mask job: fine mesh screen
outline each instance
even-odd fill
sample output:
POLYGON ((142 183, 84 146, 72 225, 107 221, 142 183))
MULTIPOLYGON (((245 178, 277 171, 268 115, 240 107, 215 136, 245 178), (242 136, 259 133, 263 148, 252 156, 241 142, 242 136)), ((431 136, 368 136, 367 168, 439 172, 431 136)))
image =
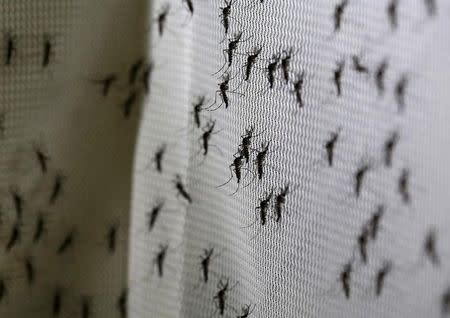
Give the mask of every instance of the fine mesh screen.
POLYGON ((449 268, 447 192, 449 185, 448 93, 450 4, 443 0, 302 0, 232 0, 228 1, 185 0, 79 1, 65 0, 5 0, 1 3, 0 82, 0 317, 248 317, 290 317, 439 317, 450 313, 449 268))

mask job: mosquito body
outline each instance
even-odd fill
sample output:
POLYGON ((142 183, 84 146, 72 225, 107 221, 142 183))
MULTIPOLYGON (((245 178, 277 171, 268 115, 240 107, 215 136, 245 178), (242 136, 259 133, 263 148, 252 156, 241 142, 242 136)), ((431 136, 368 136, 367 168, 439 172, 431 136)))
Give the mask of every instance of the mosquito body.
POLYGON ((304 72, 302 72, 294 83, 294 91, 297 103, 300 108, 301 108, 304 106, 303 95, 304 77, 304 72))
POLYGON ((55 202, 62 192, 63 188, 63 183, 65 178, 63 175, 59 174, 58 173, 55 177, 54 182, 49 200, 49 202, 51 205, 55 203, 55 202))
POLYGON ((154 156, 154 161, 156 166, 156 170, 160 173, 162 173, 163 169, 162 166, 162 162, 167 146, 168 145, 164 144, 159 147, 154 156))
POLYGON ((386 60, 383 60, 376 70, 375 75, 375 81, 379 96, 380 95, 382 95, 384 93, 385 89, 385 84, 384 82, 385 78, 385 74, 388 67, 388 64, 386 60))
POLYGON ((203 154, 205 157, 208 153, 209 145, 209 141, 214 130, 215 126, 215 121, 212 121, 207 124, 203 133, 201 136, 202 141, 203 145, 203 154))
POLYGON ((11 250, 16 244, 20 242, 21 238, 20 228, 20 224, 17 222, 13 227, 7 244, 6 246, 6 250, 7 252, 11 250))
POLYGON ((207 283, 209 278, 209 268, 211 260, 211 258, 214 252, 214 249, 212 248, 208 249, 205 249, 204 252, 201 262, 202 271, 203 279, 204 283, 207 283))
POLYGON ((57 254, 61 255, 62 254, 69 248, 73 245, 74 235, 73 231, 66 236, 59 246, 57 250, 57 254))
POLYGON ((376 276, 376 287, 375 289, 376 295, 378 298, 381 294, 384 284, 386 277, 391 271, 392 269, 392 263, 388 262, 383 265, 383 266, 378 272, 376 276))
POLYGON ((264 199, 260 200, 259 206, 255 209, 259 210, 260 222, 260 223, 263 227, 266 223, 267 221, 267 216, 270 203, 271 200, 273 196, 273 189, 264 199))
POLYGON ((410 201, 409 182, 409 170, 405 169, 403 169, 398 182, 398 190, 402 199, 402 201, 407 205, 410 201))
POLYGON ((203 109, 204 104, 206 100, 206 97, 204 96, 200 96, 197 101, 193 104, 193 109, 192 113, 194 121, 196 127, 199 128, 201 127, 201 121, 200 114, 203 109))
POLYGON ((427 235, 425 239, 424 246, 424 250, 425 254, 429 259, 431 263, 435 266, 439 266, 440 264, 440 260, 437 252, 436 241, 436 232, 432 229, 427 235))
POLYGON ((149 219, 148 224, 148 228, 149 232, 151 232, 162 209, 164 205, 164 202, 159 202, 158 204, 154 206, 148 214, 149 219))
POLYGON ((370 167, 369 165, 363 165, 363 166, 359 168, 356 172, 355 177, 355 191, 356 197, 359 197, 361 191, 364 178, 368 171, 369 171, 370 167))
POLYGON ((327 155, 328 164, 330 167, 333 166, 334 156, 334 152, 335 146, 338 140, 339 136, 339 132, 335 133, 333 133, 331 137, 325 144, 325 148, 327 155))
POLYGON ((271 89, 274 87, 275 79, 275 74, 280 64, 281 60, 281 56, 278 54, 273 56, 267 67, 268 79, 269 84, 269 88, 271 89))
POLYGON ((175 187, 179 196, 180 194, 188 203, 192 203, 192 199, 190 195, 186 190, 184 185, 182 182, 181 177, 180 175, 176 175, 175 183, 175 187))
POLYGON ((350 298, 350 285, 351 277, 352 267, 351 263, 349 263, 344 266, 344 270, 341 272, 340 277, 341 282, 345 297, 348 299, 350 298))
POLYGON ((342 93, 342 77, 345 65, 345 61, 341 61, 337 64, 337 68, 334 71, 334 77, 333 77, 336 88, 337 96, 340 97, 342 93))
POLYGON ((358 56, 354 55, 355 56, 352 56, 353 67, 355 71, 359 73, 368 74, 369 72, 368 67, 363 64, 358 56))
POLYGON ((408 84, 408 80, 406 76, 402 76, 398 82, 395 87, 395 95, 398 106, 398 110, 401 112, 404 110, 405 106, 405 98, 406 88, 408 84))
POLYGON ((342 2, 335 7, 334 14, 334 31, 336 32, 340 30, 341 28, 344 11, 348 4, 348 0, 343 0, 342 2))
POLYGON ((286 201, 286 197, 289 192, 289 187, 287 184, 284 189, 282 189, 280 193, 275 197, 275 221, 278 222, 280 221, 282 216, 282 212, 284 208, 286 201))
POLYGON ((163 36, 165 30, 165 26, 167 21, 167 17, 169 13, 170 7, 170 6, 171 5, 167 4, 163 6, 162 10, 157 17, 158 31, 160 37, 163 36))
POLYGON ((370 236, 372 240, 375 240, 379 231, 380 222, 383 215, 384 215, 385 207, 381 204, 377 209, 377 210, 373 215, 370 220, 368 224, 368 229, 370 236))
POLYGON ((138 93, 135 91, 131 91, 127 98, 125 100, 122 105, 123 111, 123 115, 125 119, 128 119, 130 117, 133 105, 134 105, 138 97, 138 93))
POLYGON ((257 167, 258 179, 261 180, 263 176, 264 172, 264 166, 266 159, 270 143, 268 142, 266 145, 262 144, 262 149, 257 153, 256 162, 257 167))
POLYGON ((133 64, 131 66, 129 70, 128 84, 132 86, 135 82, 139 71, 144 63, 144 59, 140 58, 133 64))
POLYGON ((5 59, 5 65, 7 66, 11 65, 13 56, 15 51, 16 51, 16 48, 14 39, 12 35, 8 34, 6 42, 5 59))
POLYGON ((248 81, 250 77, 251 73, 252 70, 260 53, 261 53, 262 49, 261 47, 254 49, 254 52, 248 55, 247 60, 245 67, 245 81, 248 81))
POLYGON ((113 254, 114 253, 116 249, 118 225, 112 225, 108 231, 107 236, 108 249, 111 254, 113 254))
POLYGON ((169 247, 168 245, 160 245, 160 249, 157 253, 155 258, 155 262, 157 266, 158 274, 159 278, 163 277, 164 271, 164 265, 167 253, 167 251, 169 247))
POLYGON ((44 174, 47 172, 48 168, 48 166, 49 156, 45 154, 42 150, 36 147, 35 150, 35 155, 42 173, 44 174))
POLYGON ((363 227, 362 231, 358 237, 358 242, 359 250, 362 262, 365 263, 367 263, 367 246, 369 238, 370 233, 367 227, 363 227))
POLYGON ((392 165, 393 153, 399 139, 399 134, 396 132, 394 132, 385 143, 384 146, 384 162, 386 167, 391 167, 392 165))

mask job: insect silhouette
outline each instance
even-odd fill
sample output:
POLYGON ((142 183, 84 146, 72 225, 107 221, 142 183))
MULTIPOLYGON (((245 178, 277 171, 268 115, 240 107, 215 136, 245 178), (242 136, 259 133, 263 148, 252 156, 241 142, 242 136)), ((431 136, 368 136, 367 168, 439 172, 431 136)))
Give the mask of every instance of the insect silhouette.
POLYGON ((235 52, 242 37, 242 31, 235 33, 232 39, 228 41, 228 48, 224 51, 227 53, 228 63, 228 67, 231 67, 233 60, 233 55, 235 52))
POLYGON ((249 127, 251 128, 246 129, 246 130, 245 134, 241 136, 242 140, 241 144, 240 145, 241 149, 240 151, 241 153, 244 157, 246 161, 246 163, 248 163, 250 158, 250 149, 252 141, 254 130, 254 126, 249 127))
POLYGON ((91 305, 89 300, 85 297, 83 297, 81 306, 81 308, 82 306, 81 313, 82 318, 89 318, 91 315, 91 305))
POLYGON ((384 284, 386 277, 391 271, 392 269, 392 263, 390 262, 386 262, 381 269, 377 272, 376 277, 376 287, 375 289, 376 295, 378 298, 381 294, 384 284))
POLYGON ((267 155, 269 148, 270 143, 268 141, 265 145, 264 143, 261 145, 261 149, 257 154, 255 161, 256 162, 258 179, 261 180, 263 176, 264 172, 264 167, 266 160, 267 155))
POLYGON ((187 8, 192 16, 194 13, 194 8, 193 1, 191 0, 182 0, 182 2, 186 4, 187 8))
POLYGON ((7 113, 3 112, 1 113, 0 114, 0 137, 4 137, 6 128, 5 125, 6 118, 6 114, 7 113))
POLYGON ((24 200, 22 196, 18 191, 17 189, 13 189, 13 187, 10 191, 13 201, 17 217, 18 221, 22 219, 23 210, 24 200))
POLYGON ((44 40, 43 53, 42 64, 43 68, 45 68, 49 65, 50 61, 50 58, 53 52, 52 51, 53 47, 49 37, 47 35, 44 40))
POLYGON ((403 169, 399 179, 398 188, 398 190, 402 199, 402 201, 406 204, 410 203, 409 183, 409 170, 405 169, 403 169))
POLYGON ((367 172, 369 171, 370 167, 368 164, 364 165, 357 170, 355 176, 355 193, 357 198, 358 198, 361 192, 361 190, 364 178, 367 172))
POLYGON ((223 316, 225 312, 225 308, 226 304, 227 294, 230 289, 229 288, 229 280, 220 279, 217 286, 219 289, 215 295, 214 294, 213 300, 218 310, 220 315, 223 316))
POLYGON ((240 155, 235 155, 233 162, 230 166, 231 169, 233 167, 236 178, 238 184, 240 183, 241 177, 241 170, 243 162, 244 156, 240 151, 239 154, 240 155))
POLYGON ((130 117, 132 108, 136 101, 138 96, 138 93, 134 90, 130 92, 130 93, 123 103, 122 105, 123 109, 123 114, 125 119, 127 119, 130 117))
POLYGON ((393 153, 399 139, 399 134, 396 132, 394 132, 385 143, 384 146, 384 158, 385 166, 387 167, 391 167, 392 165, 393 153))
POLYGON ((350 290, 351 292, 350 285, 352 268, 352 264, 350 263, 349 263, 344 266, 344 270, 341 272, 340 277, 340 278, 342 285, 343 290, 346 298, 349 299, 350 297, 350 290))
POLYGON ((107 97, 109 93, 111 87, 116 81, 117 83, 118 78, 116 74, 110 74, 105 77, 105 78, 98 80, 96 80, 93 82, 102 86, 102 96, 107 97))
POLYGON ((224 28, 225 35, 226 34, 228 34, 229 28, 229 22, 231 11, 231 7, 233 3, 233 1, 231 0, 230 1, 224 0, 225 7, 220 7, 221 13, 219 16, 221 18, 221 22, 224 28))
POLYGON ((177 174, 175 177, 175 182, 174 180, 176 191, 177 189, 177 195, 181 195, 189 204, 192 203, 192 199, 190 195, 186 190, 184 185, 182 182, 181 176, 177 174))
POLYGON ((7 252, 11 250, 19 241, 20 243, 21 238, 20 229, 20 225, 18 221, 13 227, 7 244, 6 246, 6 250, 7 252))
POLYGON ((32 285, 34 281, 35 277, 35 271, 34 267, 30 258, 27 258, 25 261, 25 268, 27 281, 29 285, 32 285))
POLYGON ((154 156, 154 161, 156 166, 156 170, 160 173, 162 173, 163 169, 162 166, 162 162, 167 146, 168 145, 164 144, 159 147, 154 156))
POLYGON ((239 318, 245 318, 249 317, 254 310, 255 306, 252 307, 252 306, 248 304, 241 306, 241 313, 236 317, 239 318))
POLYGON ((328 164, 330 167, 333 166, 334 157, 334 153, 335 147, 339 137, 340 131, 340 130, 337 132, 332 134, 330 139, 325 143, 325 148, 327 155, 328 164))
POLYGON ((281 192, 275 196, 275 221, 278 222, 280 221, 282 216, 282 212, 284 208, 286 201, 286 197, 289 192, 289 185, 286 185, 282 190, 281 188, 281 192))
POLYGON ((167 4, 163 6, 161 11, 158 15, 157 18, 158 28, 158 32, 160 37, 163 36, 167 19, 168 13, 169 15, 170 6, 171 5, 167 4))
POLYGON ((337 67, 334 71, 334 82, 336 87, 337 95, 337 96, 341 96, 342 92, 342 76, 344 69, 345 65, 345 61, 341 61, 337 63, 337 67))
POLYGON ((7 290, 6 285, 4 279, 1 278, 0 281, 0 303, 2 302, 7 293, 7 290))
POLYGON ((5 64, 6 66, 11 65, 13 55, 16 50, 15 42, 13 36, 10 34, 7 35, 6 43, 5 62, 5 64))
POLYGON ((240 182, 241 180, 241 174, 242 166, 244 162, 244 156, 241 149, 239 149, 238 152, 233 155, 234 158, 232 163, 229 166, 230 171, 231 175, 229 179, 224 183, 218 186, 217 187, 217 188, 221 187, 225 185, 232 180, 233 176, 233 172, 234 172, 238 186, 236 190, 232 195, 236 193, 238 191, 240 182))
POLYGON ((341 28, 343 15, 346 7, 347 7, 348 3, 348 0, 343 0, 342 2, 336 5, 334 12, 334 30, 335 32, 340 30, 341 28))
POLYGON ((258 207, 256 207, 256 210, 259 210, 260 222, 260 223, 263 227, 265 225, 267 221, 267 217, 269 206, 273 196, 273 190, 271 190, 271 191, 264 199, 260 199, 260 202, 258 207))
MULTIPOLYGON (((222 82, 218 83, 219 89, 216 93, 219 92, 219 95, 222 100, 222 102, 219 106, 219 108, 222 104, 225 104, 225 106, 226 110, 229 106, 229 101, 228 94, 230 77, 228 73, 227 73, 222 76, 222 82)), ((212 106, 211 104, 210 108, 212 106)), ((213 104, 214 105, 215 101, 213 104)))
POLYGON ((369 73, 369 71, 368 67, 363 64, 362 64, 361 60, 357 55, 353 55, 352 57, 353 67, 355 71, 359 73, 363 73, 365 74, 369 73))
POLYGON ((73 245, 74 235, 73 231, 72 233, 71 231, 64 239, 58 247, 57 252, 58 256, 62 254, 69 248, 73 245))
POLYGON ((127 290, 128 289, 124 288, 121 293, 117 301, 117 308, 119 312, 121 318, 126 318, 127 316, 127 290))
POLYGON ((395 97, 398 105, 398 109, 401 113, 404 110, 405 106, 405 96, 406 88, 408 84, 408 80, 406 76, 404 75, 403 75, 398 82, 395 87, 395 97))
POLYGON ((53 205, 62 192, 63 188, 63 185, 65 178, 66 177, 60 174, 56 174, 55 177, 54 182, 49 200, 49 204, 53 205))
POLYGON ((269 85, 269 87, 271 90, 274 86, 275 78, 275 74, 279 66, 281 61, 281 57, 280 54, 277 54, 273 56, 267 67, 268 79, 269 85))
POLYGON ((435 230, 430 230, 425 239, 424 246, 424 250, 425 254, 429 259, 431 263, 435 266, 439 266, 440 264, 440 260, 437 252, 436 243, 436 234, 435 230))
POLYGON ((148 214, 149 219, 148 222, 148 228, 149 232, 151 232, 161 211, 164 205, 164 201, 157 203, 151 210, 148 214))
POLYGON ((204 249, 204 252, 201 260, 201 264, 203 279, 204 283, 207 283, 209 278, 209 268, 212 256, 214 252, 214 249, 212 248, 208 249, 204 249))
POLYGON ((160 248, 156 255, 154 262, 156 263, 157 267, 158 275, 160 278, 163 277, 164 271, 164 265, 167 253, 167 251, 169 247, 168 245, 160 245, 160 248))
POLYGON ((138 73, 140 69, 144 63, 144 59, 140 58, 133 64, 131 66, 129 70, 129 76, 128 81, 129 85, 133 85, 135 83, 138 73))
POLYGON ((367 245, 369 238, 370 233, 368 228, 364 226, 359 236, 358 237, 358 242, 359 250, 362 262, 365 263, 367 263, 367 245))
POLYGON ((391 27, 392 29, 396 29, 398 25, 398 15, 397 11, 398 7, 398 0, 391 0, 387 8, 387 13, 391 27))
POLYGON ((44 232, 44 219, 42 215, 39 215, 37 220, 36 225, 35 231, 33 237, 33 243, 38 243, 44 232))
POLYGON ((59 316, 61 312, 62 302, 62 296, 61 291, 58 287, 53 295, 52 308, 53 317, 57 317, 59 316))
POLYGON ((298 77, 294 83, 294 91, 297 103, 300 108, 302 108, 304 105, 303 97, 302 95, 304 83, 304 72, 302 72, 298 77))
POLYGON ((209 142, 212 135, 214 131, 215 125, 215 121, 213 120, 209 122, 208 122, 205 127, 201 136, 202 143, 203 147, 203 154, 205 157, 208 153, 209 147, 209 142))
POLYGON ((376 70, 375 75, 375 81, 379 96, 383 94, 385 90, 385 82, 384 84, 385 74, 388 67, 388 63, 387 60, 383 60, 376 70))
POLYGON ((48 168, 48 162, 50 159, 50 157, 46 154, 45 154, 43 150, 42 150, 37 147, 35 147, 34 151, 40 168, 42 173, 44 174, 47 172, 48 168))
POLYGON ((194 121, 196 127, 199 128, 201 127, 201 121, 200 114, 202 110, 206 100, 206 96, 199 96, 196 102, 193 103, 193 109, 191 113, 192 113, 194 121))
POLYGON ((141 80, 144 87, 145 92, 148 93, 149 93, 150 89, 150 83, 153 71, 154 65, 152 62, 145 67, 143 71, 141 80))
POLYGON ((381 219, 384 214, 385 208, 383 205, 380 205, 372 216, 369 222, 368 227, 369 233, 372 240, 375 240, 379 231, 379 227, 381 219))
POLYGON ((245 81, 248 81, 250 77, 252 69, 255 64, 258 57, 262 50, 262 46, 258 48, 254 49, 253 53, 250 53, 247 58, 247 61, 245 67, 245 81))
MULTIPOLYGON (((289 81, 289 75, 291 59, 292 59, 293 49, 291 48, 288 50, 283 52, 283 57, 281 57, 281 67, 283 75, 283 77, 286 83, 290 82, 289 81)), ((299 76, 302 78, 303 78, 303 74, 299 76)))
POLYGON ((430 16, 431 17, 436 15, 437 9, 436 0, 424 0, 425 5, 428 16, 430 16))
POLYGON ((448 288, 443 294, 441 297, 441 310, 442 316, 448 315, 450 312, 450 288, 448 288))
POLYGON ((108 249, 111 254, 115 252, 116 246, 116 239, 117 235, 118 225, 114 224, 109 229, 107 235, 107 239, 108 249))

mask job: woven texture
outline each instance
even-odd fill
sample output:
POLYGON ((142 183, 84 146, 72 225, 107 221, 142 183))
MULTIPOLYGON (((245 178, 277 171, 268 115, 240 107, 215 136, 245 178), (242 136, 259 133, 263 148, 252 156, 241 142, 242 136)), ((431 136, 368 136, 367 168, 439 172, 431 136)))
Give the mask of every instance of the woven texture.
POLYGON ((448 101, 450 4, 443 0, 279 0, 217 0, 131 0, 76 1, 72 0, 3 0, 0 4, 0 150, 0 317, 121 317, 440 317, 450 314, 448 203, 450 147, 447 128, 450 118, 448 101))
POLYGON ((186 2, 171 1, 162 36, 157 31, 158 19, 167 7, 167 1, 155 1, 153 8, 152 59, 155 64, 152 80, 152 94, 145 107, 138 140, 132 210, 132 229, 130 277, 130 310, 135 317, 219 317, 221 313, 219 292, 228 280, 229 288, 224 299, 224 317, 243 316, 242 308, 249 305, 254 317, 407 317, 440 316, 441 300, 446 288, 447 222, 445 195, 448 179, 444 163, 449 155, 446 122, 448 115, 448 93, 445 87, 449 60, 447 54, 448 3, 436 1, 436 15, 427 10, 427 1, 398 1, 394 14, 387 14, 392 1, 347 1, 338 22, 334 16, 340 1, 193 1, 194 11, 191 17, 186 2), (255 132, 250 147, 250 162, 242 164, 242 178, 238 189, 233 162, 246 131, 253 126, 255 132), (363 263, 358 240, 381 204, 384 208, 375 239, 366 239, 367 264, 363 263), (427 235, 434 228, 436 232, 436 248, 442 259, 441 266, 433 266, 424 246, 427 235), (287 83, 282 62, 277 65, 271 90, 268 65, 277 58, 285 58, 291 54, 287 83), (229 107, 225 108, 219 86, 225 72, 230 75, 229 107), (258 153, 267 142, 269 146, 262 180, 257 175, 258 153), (276 216, 276 197, 287 184, 289 188, 280 221, 276 216), (345 296, 341 275, 348 263, 352 264, 349 300, 345 296), (265 224, 261 225, 260 202, 273 191, 265 224), (185 189, 192 198, 190 205, 175 187, 175 174, 181 175, 185 189), (200 96, 207 97, 200 115, 200 129, 196 125, 193 108, 200 96), (214 132, 209 139, 209 150, 205 157, 202 135, 210 128, 209 121, 215 121, 214 132), (376 295, 377 274, 384 266, 391 269, 385 276, 380 294, 376 295), (208 283, 204 281, 202 261, 212 247, 208 283), (232 54, 233 60, 228 68, 229 44, 240 31, 243 35, 232 54), (161 173, 156 170, 154 156, 166 144, 161 173), (153 208, 162 202, 163 206, 154 227, 148 229, 153 208), (335 136, 333 165, 329 167, 326 144, 335 136), (247 57, 261 48, 246 82, 247 57), (390 167, 386 165, 386 142, 395 139, 390 167), (355 193, 357 172, 366 166, 367 171, 362 178, 359 196, 355 193), (229 34, 225 34, 223 10, 229 4, 229 34), (302 108, 297 97, 295 84, 302 75, 304 80, 301 88, 302 108), (167 245, 162 278, 158 274, 161 253, 167 245), (341 93, 339 97, 335 75, 341 63, 342 69, 340 79, 341 93), (405 187, 400 191, 401 177, 409 171, 405 187), (353 56, 358 57, 360 70, 356 70, 353 56), (153 165, 148 171, 140 172, 150 161, 153 165), (403 93, 397 88, 405 77, 403 93), (379 71, 385 60, 387 70, 379 71), (232 177, 228 184, 218 187, 232 177))

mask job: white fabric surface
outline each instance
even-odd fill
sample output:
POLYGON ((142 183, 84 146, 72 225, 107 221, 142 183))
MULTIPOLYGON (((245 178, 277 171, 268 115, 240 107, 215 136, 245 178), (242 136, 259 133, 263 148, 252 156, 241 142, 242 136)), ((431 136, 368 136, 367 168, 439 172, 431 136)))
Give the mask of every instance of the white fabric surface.
POLYGON ((227 37, 220 16, 225 1, 194 0, 192 17, 184 0, 127 1, 4 0, 1 6, 2 32, 0 74, 0 108, 4 116, 0 163, 1 251, 0 281, 7 291, 0 299, 1 317, 82 317, 83 302, 89 304, 90 317, 120 317, 120 295, 127 295, 128 317, 221 317, 217 294, 221 282, 229 281, 223 317, 240 317, 242 306, 250 305, 252 317, 443 317, 442 297, 449 285, 448 203, 450 147, 447 126, 450 121, 448 80, 450 5, 446 0, 436 0, 436 13, 430 16, 424 0, 349 0, 343 12, 339 31, 334 31, 334 11, 340 0, 232 0, 227 37), (221 107, 217 92, 228 39, 241 30, 243 34, 230 69, 229 108, 221 107), (248 128, 254 127, 250 164, 244 165, 240 187, 236 192, 236 178, 218 188, 230 178, 230 165, 248 128), (357 238, 380 204, 386 206, 376 238, 367 243, 367 265, 362 262, 357 238), (285 55, 292 48, 288 85, 284 82, 282 65, 277 68, 274 88, 269 90, 267 66, 275 54, 285 55), (217 103, 201 113, 201 130, 193 125, 192 104, 202 95, 206 96, 206 106, 217 103), (434 229, 439 265, 434 265, 424 249, 425 238, 434 229), (256 153, 270 141, 263 179, 256 178, 256 153), (290 188, 280 221, 276 223, 274 199, 287 184, 290 188), (399 136, 389 168, 384 164, 384 144, 395 131, 399 136), (209 119, 215 121, 215 133, 211 135, 208 154, 203 156, 201 138, 209 119), (258 47, 262 48, 248 82, 244 80, 246 56, 258 47), (260 226, 258 204, 273 190, 266 225, 260 226), (348 262, 352 263, 349 300, 344 295, 340 274, 348 262), (377 271, 388 262, 392 265, 379 296, 375 293, 377 271), (398 182, 404 170, 409 171, 409 203, 403 202, 398 182), (201 261, 206 249, 213 248, 207 284, 202 281, 201 261), (332 168, 328 166, 325 144, 339 131, 332 168), (407 78, 404 108, 400 111, 395 89, 403 77, 407 78), (64 175, 62 192, 52 205, 49 201, 57 175, 64 175), (359 196, 355 195, 355 173, 366 164, 370 167, 364 176, 359 196), (303 71, 302 108, 298 107, 293 84, 303 71), (48 170, 43 174, 36 158, 36 146, 49 156, 48 170), (343 60, 342 94, 338 97, 333 73, 343 60), (45 232, 38 244, 32 240, 40 214, 45 220, 45 232), (376 71, 385 60, 384 93, 377 92, 376 71), (15 190, 24 198, 22 218, 18 219, 12 196, 15 190), (117 77, 105 98, 99 81, 112 74, 117 77), (193 202, 189 204, 175 189, 178 174, 193 202), (390 3, 397 3, 397 27, 393 30, 387 12, 390 3), (153 62, 149 95, 143 85, 144 68, 153 62), (357 54, 370 74, 356 73, 351 60, 357 54), (117 227, 115 252, 108 251, 108 231, 117 227), (42 66, 45 40, 53 43, 48 66, 42 66), (157 253, 167 245, 162 278, 159 274, 157 253), (165 145, 161 174, 157 170, 153 156, 165 145), (158 16, 169 7, 162 36, 158 35, 158 16), (130 67, 142 60, 135 83, 129 84, 130 67), (14 226, 20 228, 21 240, 8 250, 14 226), (149 214, 158 203, 163 205, 150 231, 149 214), (129 118, 124 118, 124 103, 136 91, 129 118), (34 282, 27 282, 26 260, 31 260, 34 270, 34 282), (10 65, 6 65, 9 35, 15 44, 10 65), (63 240, 72 233, 73 245, 58 255, 63 240), (62 296, 59 314, 53 312, 55 294, 62 296))

